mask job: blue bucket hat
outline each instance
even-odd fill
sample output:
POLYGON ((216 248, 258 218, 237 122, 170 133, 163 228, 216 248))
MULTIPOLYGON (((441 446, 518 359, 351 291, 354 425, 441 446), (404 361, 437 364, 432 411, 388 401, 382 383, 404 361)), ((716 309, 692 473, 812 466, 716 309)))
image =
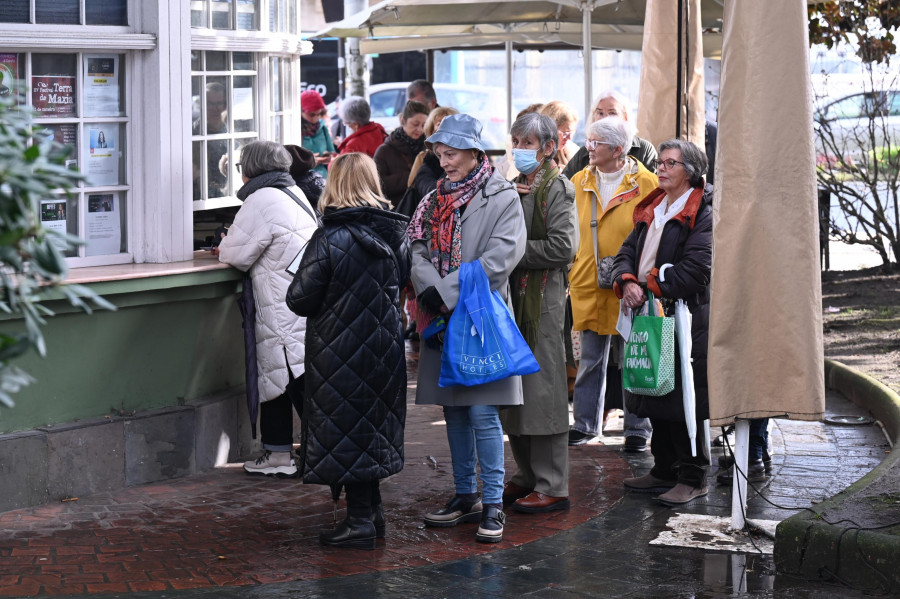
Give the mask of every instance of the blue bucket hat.
POLYGON ((458 150, 469 149, 475 149, 486 152, 480 137, 482 130, 482 123, 468 114, 452 114, 443 118, 437 131, 424 141, 430 150, 434 144, 441 143, 458 150))

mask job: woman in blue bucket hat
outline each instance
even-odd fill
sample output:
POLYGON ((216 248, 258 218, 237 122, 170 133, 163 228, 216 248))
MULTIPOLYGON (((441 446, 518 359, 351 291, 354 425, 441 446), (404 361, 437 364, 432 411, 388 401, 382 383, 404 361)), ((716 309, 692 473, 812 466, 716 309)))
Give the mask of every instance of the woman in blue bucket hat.
MULTIPOLYGON (((438 181, 437 189, 419 202, 408 229, 412 253, 412 280, 420 310, 416 324, 420 333, 441 318, 449 318, 459 299, 459 267, 462 262, 480 261, 493 289, 509 302, 509 277, 525 252, 526 231, 522 209, 515 187, 494 170, 487 157, 481 139, 482 124, 470 115, 457 114, 444 117, 438 130, 425 141, 439 159, 446 176, 438 181)), ((501 542, 505 518, 502 505, 503 481, 505 476, 503 434, 499 417, 499 406, 521 405, 523 401, 521 378, 513 377, 473 387, 439 387, 443 335, 424 335, 420 354, 416 404, 443 405, 456 493, 444 507, 424 517, 425 525, 437 527, 451 527, 464 522, 479 522, 475 540, 490 543, 501 542), (482 497, 478 492, 476 465, 481 469, 482 497)))

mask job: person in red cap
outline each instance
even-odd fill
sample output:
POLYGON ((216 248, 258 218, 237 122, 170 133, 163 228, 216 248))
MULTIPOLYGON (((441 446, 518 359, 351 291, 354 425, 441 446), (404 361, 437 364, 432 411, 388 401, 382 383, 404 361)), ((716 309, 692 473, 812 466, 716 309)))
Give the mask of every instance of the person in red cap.
POLYGON ((302 143, 302 147, 306 148, 315 154, 316 165, 315 170, 323 177, 327 177, 327 167, 336 152, 335 147, 327 126, 323 120, 327 113, 324 101, 321 95, 316 90, 307 90, 301 93, 302 143))

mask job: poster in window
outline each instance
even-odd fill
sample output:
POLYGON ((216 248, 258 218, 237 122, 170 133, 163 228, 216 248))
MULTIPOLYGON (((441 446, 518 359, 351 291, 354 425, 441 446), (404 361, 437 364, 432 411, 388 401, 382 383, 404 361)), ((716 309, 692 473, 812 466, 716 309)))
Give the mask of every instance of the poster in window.
POLYGON ((86 256, 103 255, 119 253, 121 242, 121 230, 119 210, 119 200, 116 194, 88 194, 87 213, 85 224, 86 228, 86 256))
POLYGON ((118 125, 113 124, 105 125, 91 124, 88 133, 89 146, 86 161, 86 173, 89 184, 97 186, 104 185, 114 185, 119 183, 119 159, 120 153, 116 148, 118 144, 118 125))
POLYGON ((0 53, 0 97, 7 97, 16 93, 16 82, 18 70, 18 54, 12 53, 0 53))
POLYGON ((77 149, 76 141, 77 130, 75 124, 56 124, 54 125, 44 125, 43 134, 48 141, 52 141, 59 145, 51 150, 50 155, 53 159, 59 156, 64 152, 68 152, 64 163, 67 168, 77 169, 77 149))
POLYGON ((116 116, 121 114, 119 103, 119 57, 107 55, 84 55, 85 78, 84 87, 84 106, 85 116, 116 116))
MULTIPOLYGON (((42 225, 45 229, 65 234, 67 230, 67 205, 65 200, 59 199, 54 200, 47 200, 41 201, 40 216, 42 225)), ((67 249, 65 240, 53 236, 52 243, 62 250, 67 249)))
POLYGON ((75 117, 75 78, 66 76, 33 76, 32 81, 32 104, 39 117, 75 117))

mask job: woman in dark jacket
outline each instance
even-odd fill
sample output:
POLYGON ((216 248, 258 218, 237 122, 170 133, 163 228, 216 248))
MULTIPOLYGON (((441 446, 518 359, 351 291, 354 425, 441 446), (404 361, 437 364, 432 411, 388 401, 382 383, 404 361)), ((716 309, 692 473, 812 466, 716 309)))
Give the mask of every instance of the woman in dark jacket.
MULTIPOLYGON (((416 158, 411 171, 409 186, 416 188, 419 199, 424 198, 436 189, 437 181, 446 175, 437 156, 430 149, 425 148, 416 158)), ((424 139, 430 137, 439 127, 442 120, 447 116, 460 113, 456 108, 440 106, 431 111, 425 123, 424 130, 424 139)))
POLYGON ((400 310, 400 291, 410 272, 409 244, 405 231, 407 219, 386 209, 373 159, 358 152, 337 157, 331 164, 328 181, 319 205, 324 214, 322 226, 311 238, 287 294, 287 306, 296 314, 307 317, 306 356, 306 394, 300 455, 304 483, 345 485, 347 497, 347 518, 333 531, 320 533, 320 542, 330 546, 374 549, 377 538, 384 537, 384 519, 378 480, 402 470, 407 378, 400 310))
POLYGON ((410 172, 417 155, 425 149, 424 142, 424 127, 429 111, 426 105, 415 101, 408 101, 400 116, 400 127, 393 130, 387 140, 375 151, 374 158, 381 181, 383 193, 393 206, 397 205, 407 189, 410 172))
MULTIPOLYGON (((616 257, 614 268, 615 290, 627 308, 638 309, 647 301, 646 289, 661 299, 667 316, 673 315, 675 299, 685 300, 692 315, 692 360, 696 399, 696 421, 700 430, 709 413, 706 365, 707 361, 712 232, 711 186, 704 189, 704 177, 708 164, 705 154, 693 143, 681 140, 669 140, 660 145, 658 165, 659 187, 638 205, 634 212, 634 230, 626 239, 616 257)), ((675 389, 665 396, 655 397, 625 393, 628 409, 637 416, 649 418, 653 428, 651 443, 654 465, 648 475, 624 480, 625 487, 637 492, 664 492, 657 498, 667 506, 683 505, 707 494, 706 473, 709 463, 705 445, 699 435, 695 442, 695 456, 691 456, 691 445, 682 404, 680 356, 675 350, 675 389)))

